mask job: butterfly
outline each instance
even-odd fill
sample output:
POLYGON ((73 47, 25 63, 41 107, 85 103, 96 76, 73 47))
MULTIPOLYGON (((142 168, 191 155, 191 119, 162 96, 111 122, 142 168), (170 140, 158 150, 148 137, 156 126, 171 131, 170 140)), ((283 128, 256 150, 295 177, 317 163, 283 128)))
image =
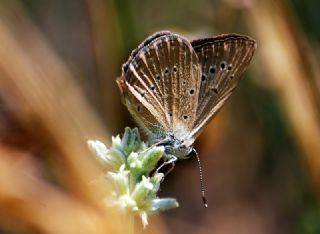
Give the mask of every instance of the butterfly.
POLYGON ((124 103, 133 117, 146 134, 148 139, 151 144, 163 145, 168 159, 170 163, 178 159, 188 159, 194 154, 193 142, 224 104, 238 84, 242 74, 248 66, 257 47, 256 41, 246 35, 228 34, 194 40, 190 42, 180 35, 167 31, 162 31, 154 34, 143 41, 132 53, 129 59, 122 67, 122 76, 116 80, 120 89, 122 98, 124 103))
POLYGON ((154 145, 163 145, 165 149, 164 163, 158 167, 157 171, 167 164, 173 164, 178 159, 188 159, 194 155, 197 157, 200 174, 200 178, 202 197, 205 207, 207 207, 202 176, 202 169, 199 157, 193 146, 194 141, 210 121, 221 108, 237 86, 243 73, 248 66, 257 47, 256 41, 248 36, 233 34, 228 34, 194 40, 190 42, 180 35, 167 31, 162 31, 154 34, 143 41, 132 53, 129 59, 122 67, 122 75, 117 81, 123 101, 135 120, 145 132, 150 143, 154 145))

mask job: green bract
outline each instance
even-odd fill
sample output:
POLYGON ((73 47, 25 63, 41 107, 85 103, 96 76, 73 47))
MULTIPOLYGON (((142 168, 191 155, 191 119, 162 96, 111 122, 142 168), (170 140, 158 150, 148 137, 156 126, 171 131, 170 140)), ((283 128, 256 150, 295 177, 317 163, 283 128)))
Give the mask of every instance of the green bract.
POLYGON ((157 193, 160 187, 160 184, 164 177, 163 173, 158 173, 154 170, 157 164, 164 152, 164 146, 155 146, 148 148, 145 143, 140 140, 140 136, 137 128, 131 129, 127 127, 122 139, 118 136, 112 138, 112 145, 109 150, 102 142, 95 140, 89 140, 88 143, 90 149, 106 169, 105 178, 111 182, 114 189, 111 198, 106 199, 107 206, 115 206, 119 207, 127 212, 131 212, 140 216, 144 227, 148 224, 148 214, 155 213, 178 207, 177 199, 171 198, 158 198, 157 193))

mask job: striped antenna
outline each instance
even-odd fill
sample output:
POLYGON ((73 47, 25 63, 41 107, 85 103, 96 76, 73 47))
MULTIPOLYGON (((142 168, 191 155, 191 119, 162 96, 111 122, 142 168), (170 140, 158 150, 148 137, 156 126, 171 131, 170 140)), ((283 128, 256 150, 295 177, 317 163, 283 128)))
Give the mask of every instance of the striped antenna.
POLYGON ((198 164, 199 171, 200 185, 202 199, 205 207, 206 209, 208 206, 205 194, 205 189, 203 177, 203 172, 201 162, 197 152, 194 148, 192 150, 193 152, 196 156, 198 164))

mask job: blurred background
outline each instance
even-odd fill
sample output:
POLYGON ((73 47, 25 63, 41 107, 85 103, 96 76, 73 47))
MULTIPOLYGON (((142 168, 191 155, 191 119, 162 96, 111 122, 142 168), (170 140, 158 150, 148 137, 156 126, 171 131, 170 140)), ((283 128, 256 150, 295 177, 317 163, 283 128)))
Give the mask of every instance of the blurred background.
POLYGON ((196 141, 196 147, 202 160, 209 208, 205 209, 200 196, 199 173, 195 159, 178 162, 174 170, 166 179, 162 185, 161 197, 176 197, 180 204, 180 208, 152 217, 148 229, 142 232, 140 220, 136 220, 136 233, 186 233, 247 234, 284 233, 311 234, 320 233, 320 124, 319 120, 320 94, 320 2, 315 0, 278 1, 274 0, 184 0, 170 1, 88 0, 68 1, 30 0, 12 1, 3 0, 0 4, 0 233, 128 233, 123 226, 124 218, 100 206, 102 188, 93 188, 87 184, 103 171, 87 150, 86 139, 98 139, 108 144, 111 136, 122 133, 125 126, 135 126, 121 102, 115 80, 121 73, 121 66, 141 41, 154 32, 162 30, 170 30, 191 39, 231 32, 249 35, 257 40, 258 48, 251 65, 240 85, 222 110, 196 141))

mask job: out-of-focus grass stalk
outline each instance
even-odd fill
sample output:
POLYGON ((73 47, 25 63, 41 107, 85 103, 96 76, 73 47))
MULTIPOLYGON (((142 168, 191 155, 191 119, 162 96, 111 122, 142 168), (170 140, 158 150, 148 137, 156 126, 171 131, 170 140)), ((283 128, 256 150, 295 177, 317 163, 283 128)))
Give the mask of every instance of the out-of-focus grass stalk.
POLYGON ((311 176, 314 187, 320 196, 320 146, 319 142, 320 136, 320 127, 318 108, 316 101, 315 91, 311 81, 317 77, 310 77, 311 72, 307 70, 306 61, 301 59, 308 57, 308 55, 302 44, 304 40, 302 33, 292 26, 293 20, 288 11, 287 12, 280 1, 249 1, 248 8, 247 21, 250 28, 259 43, 257 54, 263 66, 263 70, 272 83, 276 94, 281 102, 284 112, 293 131, 295 140, 300 147, 304 154, 310 176, 311 176))
POLYGON ((86 0, 86 3, 88 15, 88 23, 90 34, 92 51, 94 55, 94 59, 96 75, 95 78, 96 80, 95 93, 97 93, 97 102, 102 113, 103 119, 107 122, 110 129, 113 132, 122 128, 122 124, 125 116, 124 107, 121 103, 115 81, 116 77, 120 75, 121 65, 119 56, 121 54, 122 43, 122 39, 120 35, 118 17, 113 1, 90 0, 86 0))
POLYGON ((19 230, 25 233, 50 233, 81 234, 123 233, 119 215, 111 209, 103 209, 95 197, 95 192, 89 189, 88 182, 97 176, 99 168, 91 156, 86 145, 86 138, 99 138, 108 144, 109 140, 103 127, 81 93, 70 73, 26 16, 22 8, 12 0, 0 5, 0 105, 1 109, 0 122, 0 135, 1 139, 0 150, 0 216, 7 219, 0 219, 1 227, 7 225, 5 220, 10 220, 8 228, 14 233, 19 230))

